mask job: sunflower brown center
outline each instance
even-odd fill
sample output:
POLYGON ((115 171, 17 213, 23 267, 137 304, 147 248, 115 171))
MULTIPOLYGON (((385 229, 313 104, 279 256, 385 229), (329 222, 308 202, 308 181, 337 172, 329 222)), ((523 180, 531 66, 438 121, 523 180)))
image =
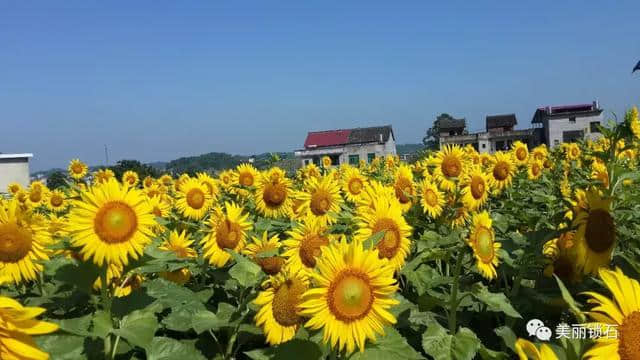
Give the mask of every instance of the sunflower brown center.
POLYGON ((412 194, 413 185, 412 182, 408 179, 404 177, 399 177, 394 185, 395 191, 396 196, 400 202, 400 203, 405 204, 411 201, 410 197, 408 196, 412 194))
POLYGON ((59 195, 57 194, 53 194, 50 199, 50 204, 54 207, 60 207, 63 203, 64 199, 59 195))
POLYGON ((327 300, 330 311, 336 318, 344 322, 350 322, 364 318, 372 308, 374 297, 373 290, 368 276, 360 271, 348 269, 340 273, 331 283, 329 287, 327 300))
POLYGON ((40 202, 42 198, 42 195, 41 191, 31 191, 29 194, 29 200, 34 203, 36 203, 40 202))
POLYGON ((81 174, 84 170, 84 168, 82 164, 78 163, 74 163, 71 167, 73 173, 76 174, 81 174))
POLYGON ((616 237, 614 220, 608 211, 601 209, 595 209, 589 212, 585 233, 585 238, 589 248, 595 252, 600 253, 607 251, 614 244, 616 237))
POLYGON ((329 244, 329 240, 327 237, 321 236, 317 234, 310 234, 303 239, 300 245, 299 252, 300 257, 302 262, 306 267, 310 268, 314 268, 316 264, 316 257, 321 255, 321 247, 329 244))
POLYGON ((248 172, 241 172, 239 176, 239 181, 240 185, 245 186, 252 186, 254 182, 254 178, 252 174, 248 172))
POLYGON ((204 206, 205 200, 205 195, 203 191, 197 188, 193 188, 187 193, 186 197, 186 201, 189 206, 194 209, 200 209, 204 206))
POLYGON ((295 278, 286 280, 275 292, 272 302, 272 311, 275 319, 281 326, 293 326, 301 323, 302 319, 297 313, 299 303, 300 305, 302 294, 308 289, 303 282, 295 278))
POLYGON ((437 196, 433 190, 431 189, 427 189, 423 195, 427 204, 432 207, 434 207, 438 205, 438 200, 437 196))
POLYGON ((124 242, 129 240, 137 230, 138 220, 135 211, 126 203, 118 201, 112 201, 104 204, 97 212, 94 219, 94 230, 100 239, 104 242, 111 244, 124 242))
POLYGON ((332 202, 330 194, 326 190, 322 189, 317 189, 312 195, 310 203, 310 208, 313 214, 317 216, 321 216, 326 214, 329 210, 332 202))
POLYGON ((462 164, 460 160, 457 156, 449 154, 444 156, 442 161, 441 168, 443 174, 447 177, 458 177, 462 170, 462 164))
POLYGON ((159 206, 154 206, 152 212, 156 217, 162 217, 162 211, 159 206))
POLYGON ((376 247, 379 252, 379 258, 385 258, 389 259, 396 255, 401 243, 401 235, 398 226, 394 220, 387 218, 382 218, 377 220, 372 229, 372 234, 375 234, 384 231, 384 236, 378 243, 376 247))
POLYGON ((475 231, 477 231, 476 240, 476 253, 484 263, 490 263, 493 259, 494 256, 493 237, 491 230, 490 230, 485 227, 481 227, 475 231))
POLYGON ((519 147, 516 151, 516 153, 515 153, 518 160, 523 161, 527 158, 527 152, 523 147, 519 147))
POLYGON ((9 263, 15 263, 22 259, 28 254, 31 249, 32 239, 32 235, 29 230, 19 226, 15 222, 0 224, 0 262, 9 263))
POLYGON ((287 195, 286 185, 278 181, 274 181, 266 185, 263 192, 263 199, 267 207, 274 208, 278 208, 285 202, 287 195))
POLYGON ((493 173, 494 178, 499 181, 503 181, 508 178, 509 174, 509 164, 503 161, 502 161, 500 162, 499 162, 494 166, 493 173))
POLYGON ((272 257, 256 258, 256 261, 265 273, 269 275, 274 275, 280 272, 281 269, 284 264, 284 258, 277 256, 270 256, 272 257))
POLYGON ((131 185, 135 184, 136 180, 137 179, 133 176, 129 176, 127 179, 127 182, 131 185))
POLYGON ((532 173, 534 176, 538 176, 539 175, 541 171, 541 167, 540 167, 539 163, 535 162, 532 165, 531 170, 532 168, 532 173))
POLYGON ((552 163, 551 160, 547 159, 546 159, 543 164, 544 167, 548 169, 550 169, 552 167, 552 163))
POLYGON ((223 249, 235 249, 240 241, 243 234, 243 230, 237 223, 230 221, 227 219, 219 223, 217 230, 216 231, 216 240, 219 247, 223 249))
POLYGON ((485 182, 483 178, 479 176, 473 176, 471 180, 470 186, 470 190, 472 195, 475 200, 480 199, 485 193, 486 185, 485 187, 485 182))
POLYGON ((618 353, 621 360, 636 360, 640 359, 640 311, 635 311, 624 318, 624 319, 618 330, 619 336, 619 340, 618 353))
POLYGON ((362 191, 363 185, 362 181, 358 178, 354 178, 349 180, 348 188, 350 193, 357 195, 362 191))

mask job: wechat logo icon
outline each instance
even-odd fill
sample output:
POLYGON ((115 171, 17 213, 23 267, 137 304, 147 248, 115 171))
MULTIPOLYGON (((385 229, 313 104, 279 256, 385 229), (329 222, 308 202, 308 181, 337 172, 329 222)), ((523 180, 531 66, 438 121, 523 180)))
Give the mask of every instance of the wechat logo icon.
POLYGON ((552 330, 548 327, 546 327, 542 321, 538 319, 532 319, 526 324, 526 329, 530 337, 535 336, 538 340, 543 341, 547 341, 551 339, 552 335, 552 330))

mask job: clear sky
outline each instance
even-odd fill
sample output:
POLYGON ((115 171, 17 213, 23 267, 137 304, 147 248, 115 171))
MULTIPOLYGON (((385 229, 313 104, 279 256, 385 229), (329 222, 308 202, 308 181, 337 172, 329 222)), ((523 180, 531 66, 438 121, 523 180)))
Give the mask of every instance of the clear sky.
POLYGON ((629 74, 640 57, 640 1, 460 1, 184 1, 18 1, 0 0, 0 152, 34 152, 32 170, 63 167, 75 156, 95 166, 104 163, 104 144, 109 145, 111 161, 126 158, 155 161, 215 151, 243 154, 300 149, 309 130, 392 124, 399 143, 418 143, 437 114, 444 112, 468 119, 471 130, 481 129, 487 114, 516 112, 520 128, 528 126, 536 106, 600 101, 606 111, 620 114, 629 106, 640 103, 640 73, 629 74))

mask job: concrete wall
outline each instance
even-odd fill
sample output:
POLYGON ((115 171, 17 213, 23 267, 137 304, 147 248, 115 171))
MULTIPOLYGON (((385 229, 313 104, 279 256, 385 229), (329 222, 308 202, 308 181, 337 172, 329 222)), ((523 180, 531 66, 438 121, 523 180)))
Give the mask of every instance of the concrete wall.
POLYGON ((599 115, 576 117, 575 122, 571 122, 569 118, 561 118, 545 119, 543 123, 545 126, 545 133, 547 141, 547 145, 552 148, 556 147, 563 142, 563 132, 566 131, 584 130, 584 140, 588 139, 595 140, 602 135, 599 133, 592 133, 590 130, 590 123, 596 121, 602 124, 602 114, 599 115))
POLYGON ((8 185, 13 182, 16 182, 25 187, 29 185, 30 181, 29 163, 27 158, 18 158, 16 159, 13 158, 9 159, 0 159, 0 193, 6 193, 8 185))
POLYGON ((322 149, 323 148, 297 151, 296 154, 300 159, 300 165, 304 167, 306 159, 311 159, 316 156, 322 157, 324 155, 333 155, 338 153, 340 164, 349 163, 349 155, 358 155, 359 160, 363 160, 368 161, 368 153, 374 153, 376 157, 383 157, 389 154, 396 155, 396 147, 394 139, 390 136, 387 142, 382 144, 378 143, 348 145, 340 148, 322 149))

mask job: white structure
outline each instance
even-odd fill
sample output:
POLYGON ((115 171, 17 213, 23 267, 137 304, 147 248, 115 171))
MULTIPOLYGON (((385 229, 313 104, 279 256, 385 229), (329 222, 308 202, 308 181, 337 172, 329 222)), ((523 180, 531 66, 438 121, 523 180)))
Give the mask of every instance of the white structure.
POLYGON ((320 161, 323 156, 329 156, 332 160, 332 165, 337 165, 347 163, 357 165, 361 159, 370 162, 377 157, 383 157, 389 154, 396 155, 396 148, 394 135, 391 125, 386 126, 362 128, 334 130, 314 132, 309 132, 304 144, 304 149, 295 151, 295 156, 301 160, 302 165, 306 165, 312 163, 319 165, 320 161))
POLYGON ((17 154, 4 154, 0 153, 0 193, 5 193, 9 184, 15 181, 25 187, 29 185, 30 181, 29 160, 34 155, 29 153, 17 154))
POLYGON ((602 124, 602 110, 599 106, 598 101, 589 104, 568 105, 556 106, 550 106, 538 108, 534 114, 532 121, 534 125, 541 129, 542 141, 551 148, 555 147, 564 142, 573 142, 579 140, 597 140, 601 135, 597 126, 602 124))

